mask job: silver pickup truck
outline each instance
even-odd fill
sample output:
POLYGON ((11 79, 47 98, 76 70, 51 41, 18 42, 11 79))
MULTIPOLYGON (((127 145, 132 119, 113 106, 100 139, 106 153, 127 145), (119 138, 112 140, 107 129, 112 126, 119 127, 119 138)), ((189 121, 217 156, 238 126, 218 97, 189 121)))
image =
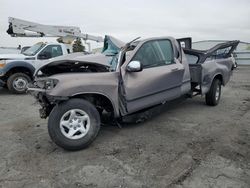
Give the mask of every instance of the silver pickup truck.
POLYGON ((35 82, 27 88, 37 99, 41 105, 40 115, 43 119, 49 116, 48 125, 49 135, 54 142, 61 147, 68 150, 78 150, 87 147, 96 137, 100 128, 102 114, 109 114, 113 120, 120 121, 126 116, 167 102, 183 96, 205 95, 205 100, 207 105, 214 106, 218 104, 221 96, 221 86, 225 86, 229 80, 234 66, 231 54, 237 46, 240 41, 232 41, 220 44, 206 51, 195 50, 191 48, 191 38, 186 38, 177 40, 171 37, 167 37, 151 38, 143 40, 135 40, 126 44, 112 37, 106 37, 102 53, 82 56, 74 54, 59 57, 54 59, 38 69, 35 74, 35 82))

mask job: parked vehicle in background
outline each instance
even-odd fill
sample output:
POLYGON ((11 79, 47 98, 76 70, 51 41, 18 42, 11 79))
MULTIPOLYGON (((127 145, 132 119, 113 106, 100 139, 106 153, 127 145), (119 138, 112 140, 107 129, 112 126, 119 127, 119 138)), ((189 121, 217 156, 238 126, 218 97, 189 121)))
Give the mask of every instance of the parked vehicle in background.
POLYGON ((72 52, 72 48, 71 44, 74 40, 79 38, 85 40, 91 40, 97 42, 104 42, 102 37, 85 34, 81 33, 80 28, 71 26, 63 26, 45 25, 28 21, 15 18, 9 17, 9 26, 7 32, 10 36, 15 37, 59 37, 57 41, 61 43, 38 43, 32 46, 24 51, 20 54, 0 54, 0 87, 8 86, 7 88, 14 93, 18 94, 25 93, 27 84, 32 80, 35 69, 39 67, 46 61, 51 58, 54 58, 60 56, 65 55, 72 52))
POLYGON ((25 93, 26 87, 28 83, 32 80, 35 69, 43 64, 47 60, 59 56, 68 54, 69 50, 65 44, 57 43, 37 43, 26 50, 22 53, 18 54, 0 54, 0 87, 7 86, 9 90, 13 92, 18 94, 25 93))
POLYGON ((50 137, 56 144, 68 150, 77 150, 87 147, 95 138, 99 132, 101 121, 100 117, 104 111, 109 112, 111 120, 120 121, 126 116, 172 100, 180 97, 184 95, 191 97, 199 94, 205 96, 206 105, 216 106, 219 102, 221 97, 221 86, 225 86, 229 80, 233 69, 233 63, 231 54, 240 41, 232 41, 218 45, 207 51, 191 50, 190 40, 182 39, 178 41, 171 37, 160 37, 158 38, 152 38, 139 41, 136 40, 126 44, 111 42, 104 45, 103 54, 81 55, 70 55, 53 59, 36 71, 36 78, 33 85, 29 85, 28 89, 35 97, 39 102, 41 106, 40 114, 43 119, 49 116, 48 127, 50 137), (181 43, 184 43, 184 49, 181 48, 181 43))

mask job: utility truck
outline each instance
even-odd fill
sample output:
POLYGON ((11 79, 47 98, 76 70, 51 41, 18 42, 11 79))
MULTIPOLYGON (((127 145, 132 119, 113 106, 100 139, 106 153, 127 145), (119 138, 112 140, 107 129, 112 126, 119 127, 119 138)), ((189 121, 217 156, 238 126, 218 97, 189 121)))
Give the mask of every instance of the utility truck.
POLYGON ((9 17, 9 27, 7 31, 8 34, 13 37, 59 37, 58 40, 61 43, 38 43, 32 46, 26 50, 21 54, 0 54, 0 87, 6 86, 11 91, 18 94, 25 93, 26 86, 33 78, 33 74, 36 68, 40 67, 44 63, 49 59, 67 54, 72 53, 72 49, 71 42, 77 38, 80 38, 84 40, 90 40, 98 42, 104 42, 102 37, 85 34, 81 33, 80 28, 76 27, 64 26, 60 26, 44 25, 15 18, 9 17))

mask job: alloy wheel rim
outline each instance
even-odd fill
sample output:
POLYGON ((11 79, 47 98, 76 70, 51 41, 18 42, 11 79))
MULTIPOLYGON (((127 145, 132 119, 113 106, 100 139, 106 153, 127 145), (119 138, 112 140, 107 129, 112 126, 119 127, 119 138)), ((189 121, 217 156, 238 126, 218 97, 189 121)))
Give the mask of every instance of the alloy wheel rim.
POLYGON ((75 140, 78 139, 82 138, 88 133, 90 126, 90 119, 88 114, 84 111, 80 109, 72 109, 68 111, 62 116, 62 117, 60 121, 60 130, 61 132, 66 138, 75 140))
POLYGON ((220 88, 221 87, 217 86, 215 96, 216 101, 218 101, 220 96, 220 88))

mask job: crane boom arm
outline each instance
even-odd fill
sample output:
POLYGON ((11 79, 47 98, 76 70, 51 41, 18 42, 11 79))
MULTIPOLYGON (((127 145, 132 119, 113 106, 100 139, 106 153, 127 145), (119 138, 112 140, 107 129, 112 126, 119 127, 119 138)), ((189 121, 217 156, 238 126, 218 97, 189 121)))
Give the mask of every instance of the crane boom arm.
POLYGON ((11 17, 8 18, 9 26, 7 33, 13 37, 58 37, 62 39, 64 42, 64 39, 71 40, 73 41, 76 38, 81 38, 84 40, 90 40, 98 42, 103 42, 103 38, 99 36, 97 36, 86 34, 81 33, 81 31, 79 27, 69 26, 62 26, 46 25, 28 21, 11 17))

